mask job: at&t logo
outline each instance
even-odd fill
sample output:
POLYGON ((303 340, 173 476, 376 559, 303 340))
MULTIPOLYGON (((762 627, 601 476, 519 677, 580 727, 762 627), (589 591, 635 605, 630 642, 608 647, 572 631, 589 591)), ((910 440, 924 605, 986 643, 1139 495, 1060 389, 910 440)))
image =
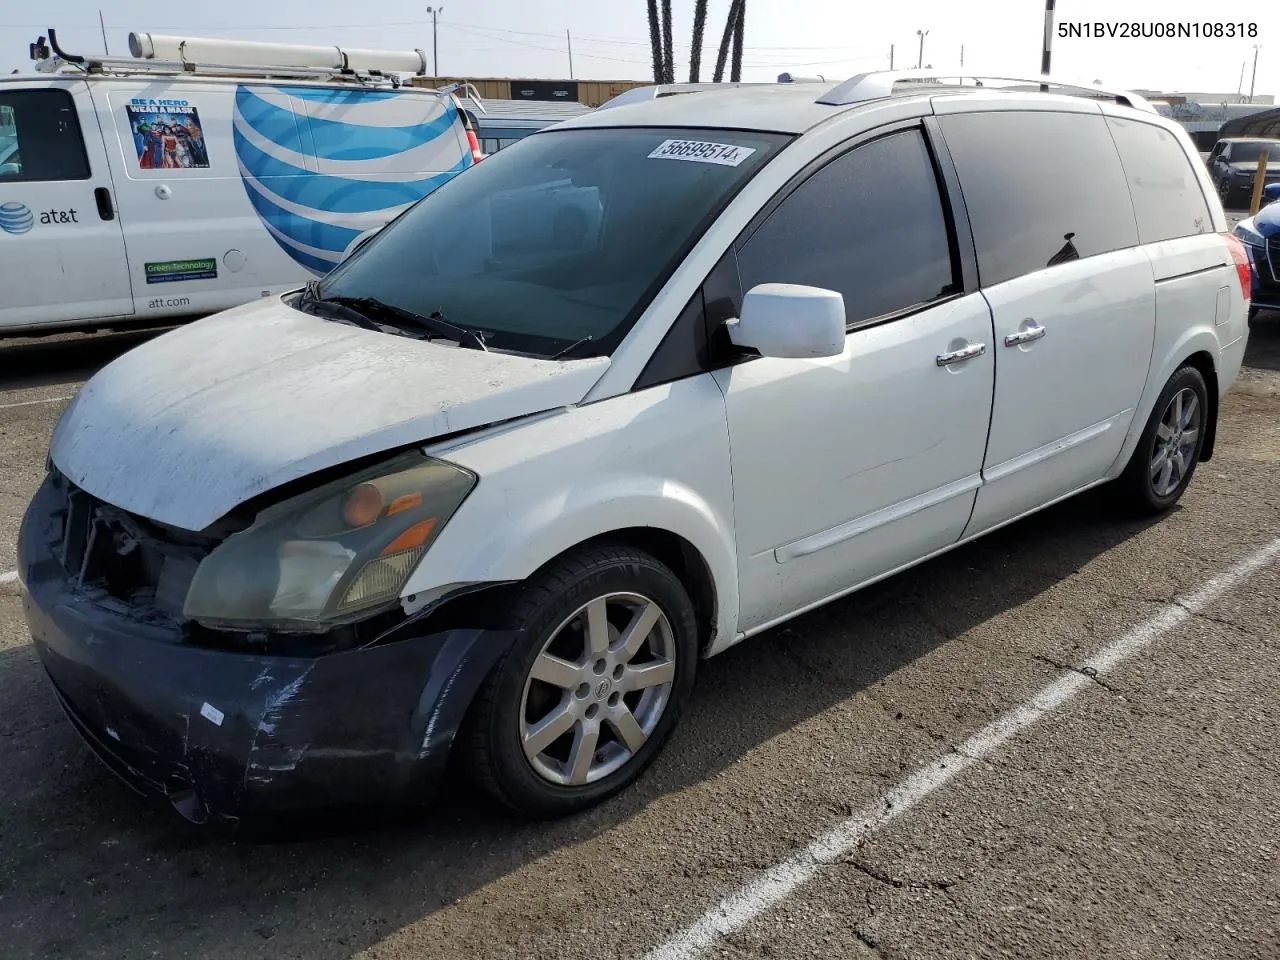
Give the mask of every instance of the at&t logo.
POLYGON ((24 234, 30 231, 34 225, 35 219, 33 212, 23 203, 10 201, 10 202, 0 203, 0 229, 7 233, 17 235, 24 234))

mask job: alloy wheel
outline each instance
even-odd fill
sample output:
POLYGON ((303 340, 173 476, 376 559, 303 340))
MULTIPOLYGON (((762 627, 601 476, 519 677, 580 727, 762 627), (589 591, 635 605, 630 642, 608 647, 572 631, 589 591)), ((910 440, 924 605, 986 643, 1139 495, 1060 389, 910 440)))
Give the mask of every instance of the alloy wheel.
POLYGON ((669 619, 655 601, 636 593, 609 593, 582 605, 555 629, 535 660, 524 685, 520 714, 520 737, 525 757, 539 777, 561 786, 579 786, 600 780, 624 766, 640 751, 658 724, 670 700, 676 675, 676 643, 669 619))
POLYGON ((1156 431, 1155 444, 1149 468, 1149 474, 1154 492, 1160 497, 1168 497, 1176 491, 1187 475, 1196 453, 1202 422, 1201 404, 1195 391, 1188 387, 1180 390, 1172 397, 1163 414, 1156 431))

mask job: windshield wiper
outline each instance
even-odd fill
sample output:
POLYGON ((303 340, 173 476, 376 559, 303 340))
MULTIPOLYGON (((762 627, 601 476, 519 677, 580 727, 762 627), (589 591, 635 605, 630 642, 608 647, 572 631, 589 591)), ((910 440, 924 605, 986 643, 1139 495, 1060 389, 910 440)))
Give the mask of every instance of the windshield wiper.
POLYGON ((487 351, 488 347, 482 332, 458 326, 446 321, 440 311, 424 316, 372 297, 338 296, 318 297, 318 282, 311 281, 317 285, 314 290, 309 282, 305 297, 312 302, 337 305, 359 313, 372 322, 377 318, 394 321, 400 325, 423 331, 426 339, 442 338, 456 341, 460 346, 487 351))
POLYGON ((551 360, 562 359, 575 352, 580 348, 590 343, 594 342, 594 338, 590 335, 571 344, 567 347, 550 357, 551 360))
POLYGON ((318 295, 319 280, 313 279, 307 283, 303 293, 297 303, 298 308, 305 310, 314 305, 319 305, 338 318, 365 329, 383 331, 385 328, 357 310, 336 300, 329 300, 322 298, 318 295))

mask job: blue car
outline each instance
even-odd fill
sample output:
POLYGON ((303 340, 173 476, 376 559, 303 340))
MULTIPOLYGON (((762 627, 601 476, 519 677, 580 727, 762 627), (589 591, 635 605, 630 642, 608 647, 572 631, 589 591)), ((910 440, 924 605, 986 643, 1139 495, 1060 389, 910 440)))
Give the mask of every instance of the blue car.
POLYGON ((1264 206, 1256 215, 1238 223, 1233 233, 1245 243, 1253 268, 1253 276, 1250 317, 1262 310, 1280 311, 1280 183, 1268 185, 1264 190, 1264 206))

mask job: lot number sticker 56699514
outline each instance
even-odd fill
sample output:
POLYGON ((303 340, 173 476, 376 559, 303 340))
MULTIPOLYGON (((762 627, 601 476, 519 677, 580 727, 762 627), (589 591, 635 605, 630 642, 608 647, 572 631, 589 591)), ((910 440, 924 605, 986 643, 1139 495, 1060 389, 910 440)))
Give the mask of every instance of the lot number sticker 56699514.
POLYGON ((667 139, 648 155, 651 159, 665 159, 680 160, 731 166, 736 167, 755 152, 755 148, 720 143, 667 139))

